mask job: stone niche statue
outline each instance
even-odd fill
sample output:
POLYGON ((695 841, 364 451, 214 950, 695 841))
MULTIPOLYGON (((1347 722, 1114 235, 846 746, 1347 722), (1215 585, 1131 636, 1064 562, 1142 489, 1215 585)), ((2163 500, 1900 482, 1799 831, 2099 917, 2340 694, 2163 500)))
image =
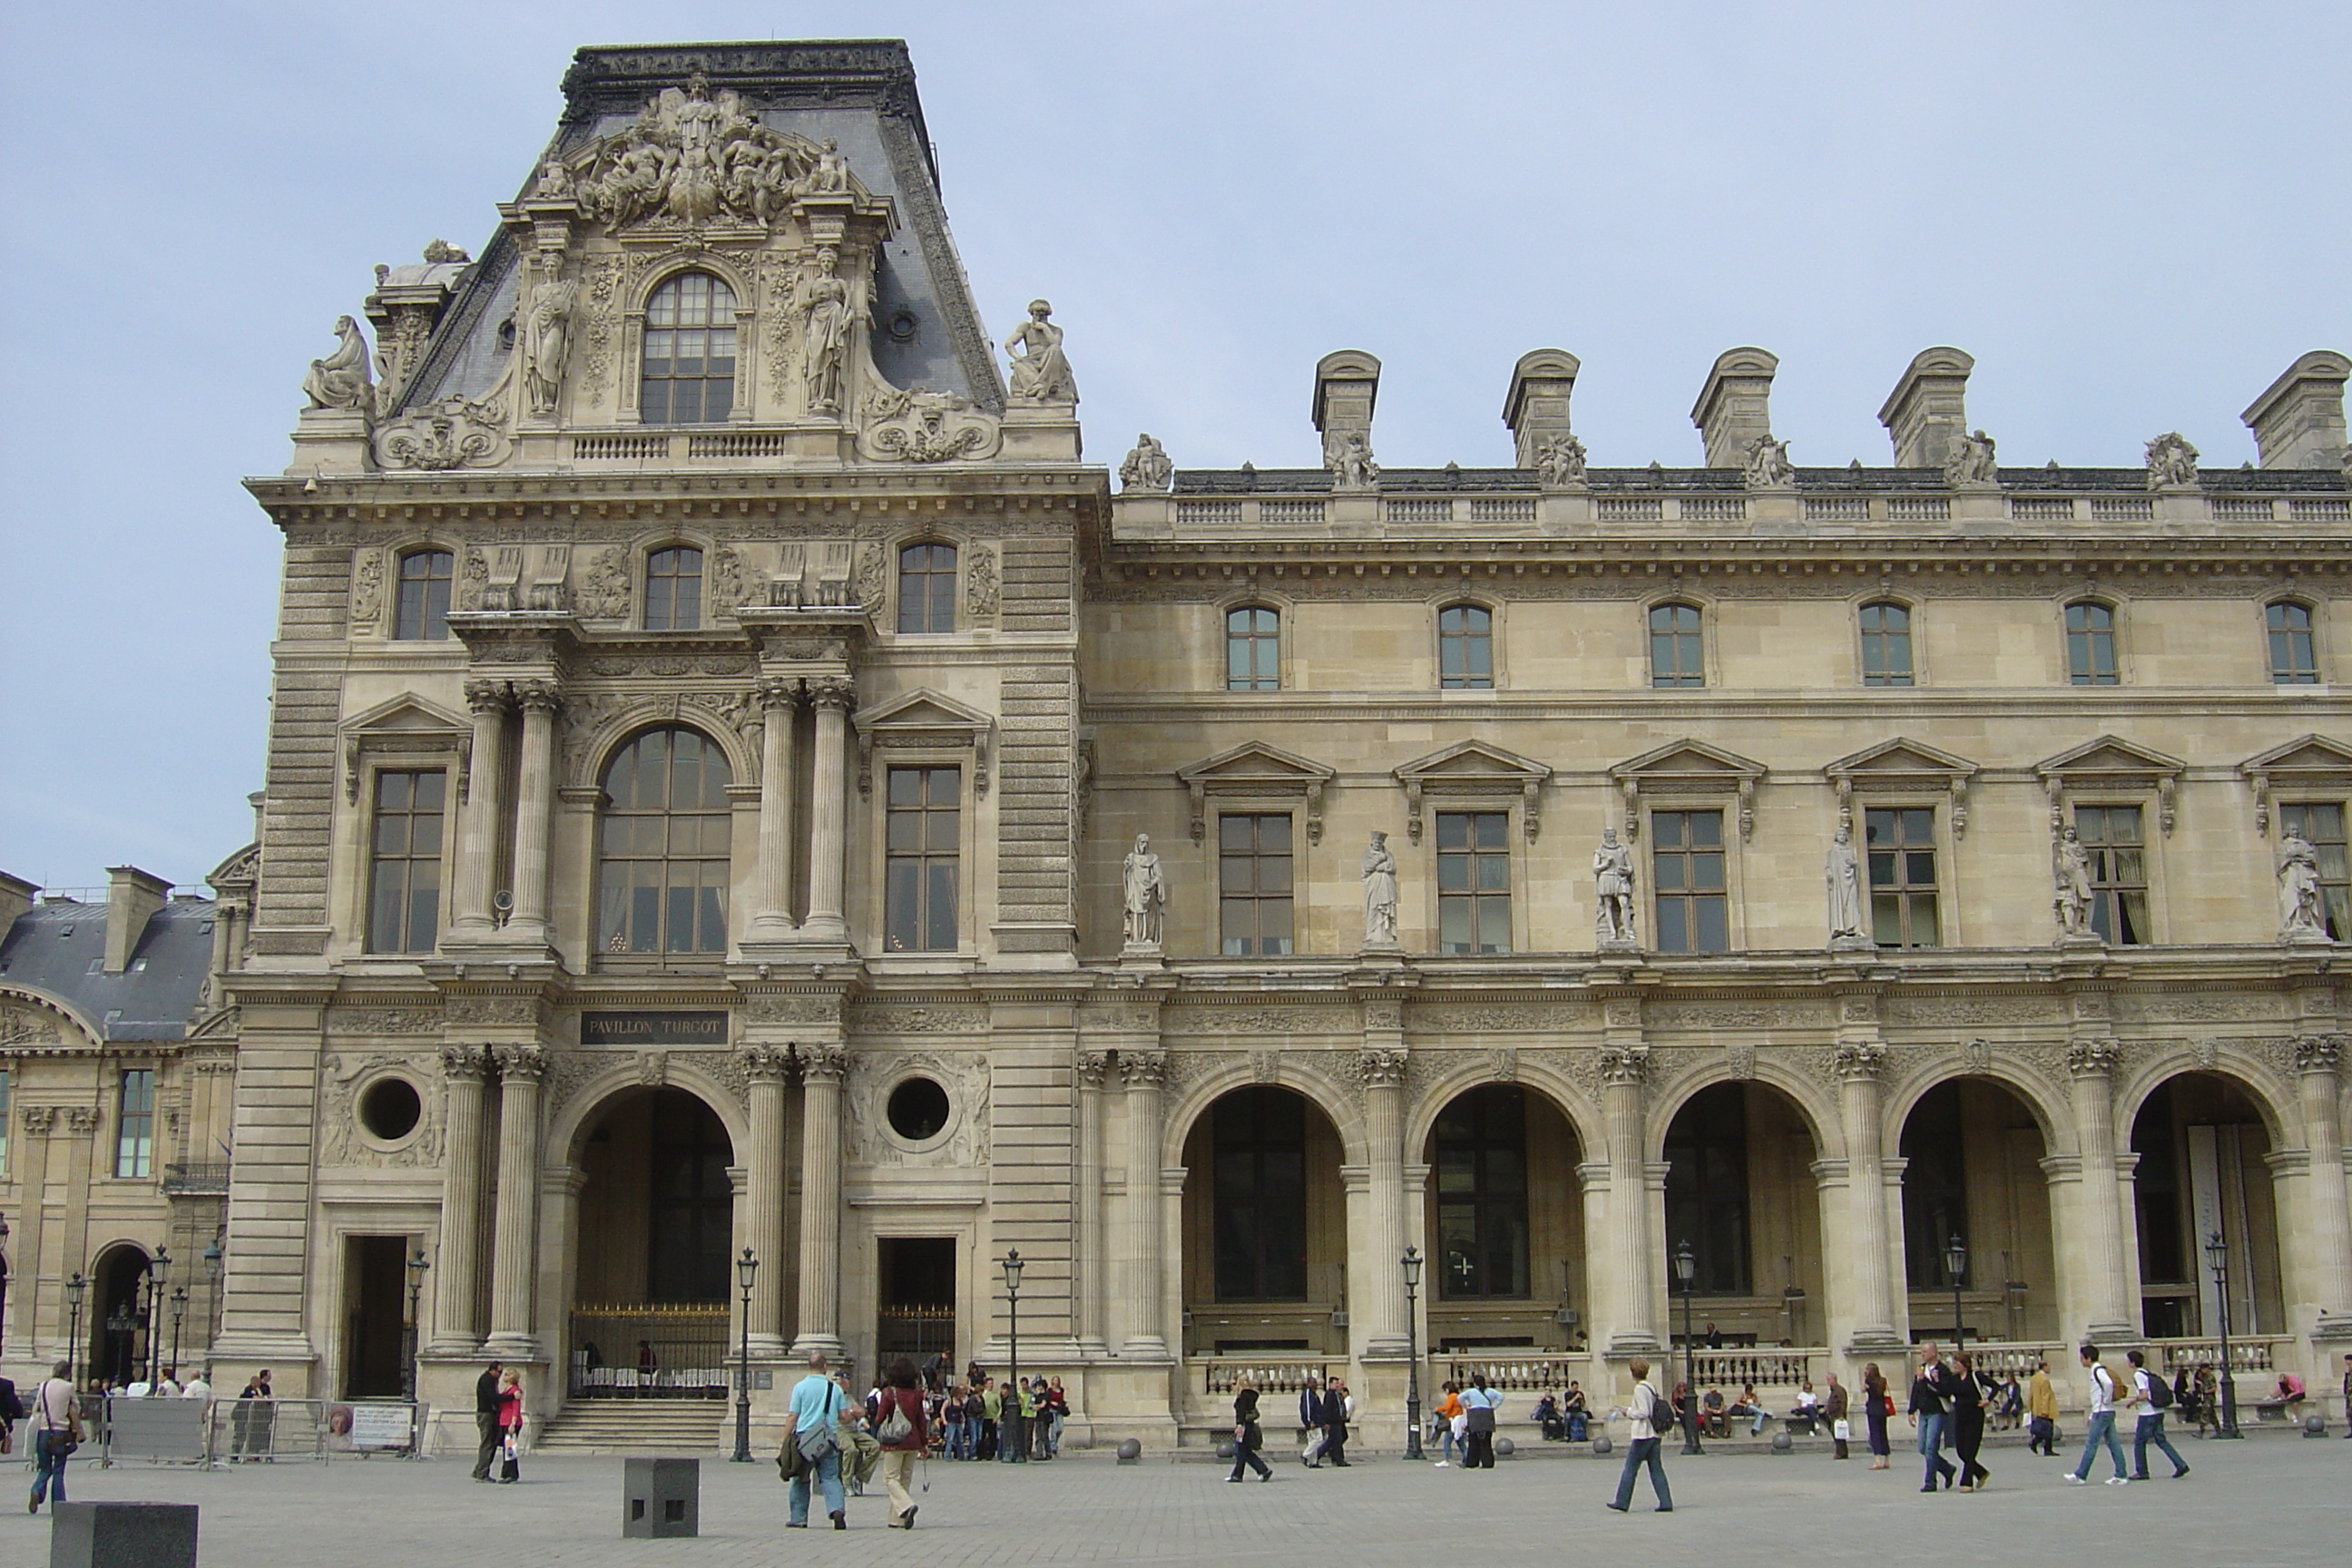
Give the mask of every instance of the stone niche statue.
POLYGON ((803 374, 808 412, 814 415, 836 415, 843 407, 850 335, 855 316, 848 285, 838 274, 838 252, 827 245, 817 249, 814 274, 802 288, 800 305, 805 318, 803 335, 803 374))
POLYGON ((2097 940, 2088 922, 2093 894, 2090 853, 2080 841, 2075 828, 2071 824, 2063 828, 2053 847, 2053 867, 2054 888, 2053 907, 2060 921, 2062 940, 2097 940))
POLYGON ((2193 488, 2200 483, 2198 469, 2199 451, 2179 432, 2168 432, 2147 442, 2146 447, 2148 489, 2193 488))
POLYGON ((1361 860, 1361 870, 1365 911, 1365 951, 1395 951, 1398 947, 1397 925, 1398 909, 1397 863, 1387 845, 1387 833, 1372 831, 1361 860))
POLYGON ((1825 863, 1831 945, 1834 948, 1875 946, 1863 930, 1864 911, 1860 858, 1849 825, 1842 823, 1836 830, 1825 863))
POLYGON ((533 413, 545 416, 555 412, 571 340, 571 321, 579 285, 563 277, 560 262, 534 291, 530 310, 526 384, 533 413))
POLYGON ((1174 468, 1160 442, 1148 433, 1140 433, 1136 447, 1127 455, 1120 467, 1119 477, 1123 489, 1166 491, 1171 484, 1174 468))
POLYGON ((368 347, 354 319, 347 314, 338 318, 334 330, 338 346, 326 357, 311 361, 302 384, 310 409, 341 409, 367 416, 373 414, 373 390, 370 374, 368 347))
POLYGON ((1956 488, 1992 485, 1998 483, 1998 468, 1994 440, 1979 428, 1971 435, 1961 435, 1955 437, 1945 464, 1946 481, 1956 488))
POLYGON ((2281 840, 2277 875, 2282 941, 2295 943, 2327 942, 2321 878, 2314 845, 2292 829, 2281 840))
POLYGON ((1151 851, 1148 835, 1138 835, 1122 866, 1125 947, 1130 952, 1157 952, 1161 946, 1167 890, 1160 858, 1151 851))
POLYGON ((1632 948, 1637 943, 1633 904, 1635 870, 1631 847, 1620 841, 1614 826, 1605 827, 1592 861, 1597 894, 1596 939, 1601 948, 1632 948))
POLYGON ((1063 350, 1064 331, 1051 323, 1052 308, 1046 300, 1033 300, 1028 308, 1029 319, 1004 341, 1003 350, 1012 359, 1009 386, 1011 400, 1021 403, 1076 405, 1079 398, 1075 378, 1063 350))

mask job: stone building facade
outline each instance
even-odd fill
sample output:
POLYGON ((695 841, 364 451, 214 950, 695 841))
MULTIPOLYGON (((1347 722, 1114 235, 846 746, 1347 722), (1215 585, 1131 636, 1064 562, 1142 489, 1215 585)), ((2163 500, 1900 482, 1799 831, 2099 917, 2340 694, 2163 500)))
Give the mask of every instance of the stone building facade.
POLYGON ((1346 351, 1315 367, 1320 469, 1181 469, 1147 437, 1114 471, 1081 460, 1076 380, 1044 300, 996 355, 955 259, 904 49, 831 43, 583 50, 563 121, 478 259, 440 242, 378 283, 312 370, 288 470, 247 484, 287 542, 272 726, 250 934, 226 981, 236 1065, 222 1365, 272 1365, 284 1390, 366 1394, 343 1324, 383 1305, 383 1257, 425 1258, 421 1390, 457 1412, 483 1354, 529 1366, 556 1436, 593 1430, 609 1394, 667 1393, 707 1427, 740 1338, 763 1371, 819 1347, 854 1363, 929 1351, 1002 1370, 1015 1348, 1000 1260, 1020 1252, 1019 1364, 1064 1376, 1086 1433, 1202 1441, 1234 1377, 1349 1376, 1377 1436, 1398 1431, 1410 1354, 1598 1385, 1702 1320, 1726 1341, 1705 1380, 1844 1373, 1955 1326, 2011 1358, 2084 1336, 2209 1357, 2226 1307, 2242 1366, 2313 1371, 2352 1342, 2340 937, 2352 933, 2352 727, 2334 678, 2352 643, 2334 624, 2352 545, 2339 354, 2305 354, 2248 409, 2262 466, 2213 470, 2169 435, 2136 468, 2007 468, 1966 418, 1967 354, 1927 350, 1885 404, 1890 465, 1798 468, 1770 426, 1771 354, 1735 348, 1705 376, 1692 468, 1592 466, 1570 423, 1576 358, 1541 349, 1502 375, 1514 468, 1383 468, 1372 433, 1380 363, 1346 351))

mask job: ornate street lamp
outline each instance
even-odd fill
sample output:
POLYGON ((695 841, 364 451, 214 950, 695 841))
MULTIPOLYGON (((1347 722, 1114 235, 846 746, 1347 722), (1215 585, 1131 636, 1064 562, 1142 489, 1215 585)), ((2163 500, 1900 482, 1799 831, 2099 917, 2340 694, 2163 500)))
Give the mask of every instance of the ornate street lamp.
POLYGON ((405 1263, 408 1278, 407 1306, 404 1327, 405 1397, 413 1404, 417 1398, 419 1377, 418 1360, 421 1338, 421 1295, 425 1275, 429 1264, 420 1244, 405 1263))
POLYGON ((1024 1264, 1017 1249, 1010 1249, 1002 1262, 1006 1289, 1008 1306, 1010 1373, 1007 1398, 1000 1404, 1000 1457, 1009 1452, 1013 1463, 1025 1462, 1027 1436, 1022 1412, 1022 1388, 1018 1361, 1018 1294, 1024 1264))
POLYGON ((170 1263, 167 1247, 159 1245, 154 1255, 149 1261, 144 1280, 145 1308, 142 1320, 146 1339, 143 1364, 145 1379, 151 1385, 154 1383, 161 1357, 157 1333, 161 1321, 163 1301, 168 1280, 170 1263))
POLYGON ((1969 1256, 1968 1249, 1962 1237, 1956 1232, 1948 1238, 1944 1257, 1953 1292, 1955 1311, 1954 1345, 1956 1352, 1964 1348, 1965 1339, 1961 1294, 1969 1256))
POLYGON ((1685 1377, 1682 1417, 1685 1433, 1684 1455, 1699 1455, 1703 1452, 1697 1423, 1697 1394, 1695 1369, 1695 1345, 1692 1324, 1692 1297, 1695 1290, 1696 1258, 1691 1245, 1686 1239, 1678 1245, 1673 1258, 1675 1271, 1683 1294, 1685 1377))
POLYGON ((2216 1286, 2220 1370, 2217 1381, 2220 1406, 2217 1436, 2225 1438, 2240 1438, 2243 1436, 2238 1426, 2234 1384, 2234 1373, 2230 1347, 2230 1310, 2227 1242, 2219 1228, 2211 1232, 2204 1246, 2216 1286))
POLYGON ((218 1338, 223 1300, 223 1280, 225 1262, 223 1238, 225 1226, 217 1230, 202 1255, 211 1289, 211 1302, 208 1313, 209 1329, 208 1342, 218 1338))
POLYGON ((740 1328, 736 1406, 736 1442, 731 1462, 751 1462, 750 1422, 751 1413, 751 1375, 749 1364, 749 1327, 753 1285, 759 1263, 752 1247, 747 1245, 736 1261, 741 1296, 740 1328))
POLYGON ((189 1300, 185 1287, 174 1287, 170 1293, 171 1313, 173 1325, 172 1348, 169 1374, 173 1381, 177 1382, 177 1363, 180 1353, 182 1328, 189 1300))
POLYGON ((8 1277, 5 1257, 5 1245, 10 1233, 4 1214, 0 1214, 0 1334, 5 1334, 5 1294, 8 1277))
POLYGON ((65 1283, 64 1289, 69 1310, 69 1321, 68 1340, 68 1384, 79 1384, 79 1331, 81 1310, 87 1288, 86 1278, 79 1270, 65 1283))
POLYGON ((1414 1247, 1409 1246, 1401 1260, 1407 1303, 1408 1359, 1408 1426, 1403 1458, 1409 1461, 1420 1461, 1424 1458, 1421 1434, 1421 1394, 1418 1378, 1419 1363, 1417 1332, 1417 1289, 1424 1261, 1414 1247))

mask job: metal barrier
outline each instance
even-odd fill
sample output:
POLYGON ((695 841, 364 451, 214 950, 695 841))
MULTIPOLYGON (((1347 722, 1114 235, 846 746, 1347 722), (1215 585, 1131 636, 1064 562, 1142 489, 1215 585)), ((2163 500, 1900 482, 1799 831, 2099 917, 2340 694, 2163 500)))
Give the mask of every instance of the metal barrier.
POLYGON ((568 1394, 574 1398, 725 1398, 731 1387, 735 1347, 730 1344, 730 1314, 725 1306, 618 1305, 578 1310, 572 1313, 568 1394))
POLYGON ((215 1398, 209 1406, 209 1453, 215 1463, 265 1463, 278 1459, 320 1460, 325 1458, 330 1401, 270 1398, 215 1398))

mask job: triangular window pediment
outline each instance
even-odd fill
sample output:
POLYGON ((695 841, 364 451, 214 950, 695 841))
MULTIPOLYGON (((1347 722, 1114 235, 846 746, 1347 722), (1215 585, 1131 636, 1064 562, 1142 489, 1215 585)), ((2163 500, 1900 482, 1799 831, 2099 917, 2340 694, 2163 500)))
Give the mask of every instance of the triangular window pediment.
POLYGON ((1335 775, 1334 769, 1261 742, 1249 742, 1177 770, 1178 779, 1187 787, 1191 806, 1190 834, 1196 844, 1205 840, 1207 798, 1212 795, 1273 797, 1297 795, 1305 799, 1308 844, 1320 843, 1323 823, 1322 805, 1324 788, 1335 775))
POLYGON ((1738 825, 1743 840, 1753 834, 1755 785, 1767 771, 1763 764, 1699 741, 1686 740, 1672 742, 1611 768, 1623 795, 1625 831, 1629 838, 1638 838, 1642 829, 1641 795, 1697 791, 1712 793, 1736 792, 1738 825))
POLYGON ((468 720, 411 694, 404 694, 345 720, 341 727, 344 762, 344 796, 347 804, 357 805, 371 759, 379 766, 398 766, 454 757, 457 776, 455 782, 460 801, 467 797, 469 781, 472 727, 468 720))
POLYGON ((1467 796, 1497 800, 1514 795, 1521 801, 1524 833, 1531 842, 1540 831, 1540 786, 1552 775, 1550 767, 1486 742, 1469 740, 1395 768, 1394 774, 1406 790, 1408 809, 1408 837, 1418 844, 1423 833, 1425 795, 1433 794, 1457 798, 1467 796))
POLYGON ((928 688, 919 688, 854 713, 851 721, 857 737, 858 755, 857 786, 862 795, 872 793, 873 754, 878 749, 971 752, 975 794, 984 795, 990 788, 991 744, 995 722, 992 716, 928 688))
POLYGON ((1969 778, 1978 770, 1975 763, 1930 745, 1906 738, 1898 737, 1829 763, 1824 771, 1833 777, 1934 776, 1969 778))
POLYGON ((2035 764, 2037 773, 2045 778, 2058 777, 2072 781, 2102 778, 2153 779, 2161 776, 2178 776, 2185 768, 2183 762, 2114 736, 2105 736, 2035 764))
POLYGON ((2254 787, 2258 832, 2269 834, 2273 795, 2283 790, 2322 790, 2352 794, 2352 749, 2326 736, 2312 732, 2250 758, 2239 765, 2239 771, 2254 787))

